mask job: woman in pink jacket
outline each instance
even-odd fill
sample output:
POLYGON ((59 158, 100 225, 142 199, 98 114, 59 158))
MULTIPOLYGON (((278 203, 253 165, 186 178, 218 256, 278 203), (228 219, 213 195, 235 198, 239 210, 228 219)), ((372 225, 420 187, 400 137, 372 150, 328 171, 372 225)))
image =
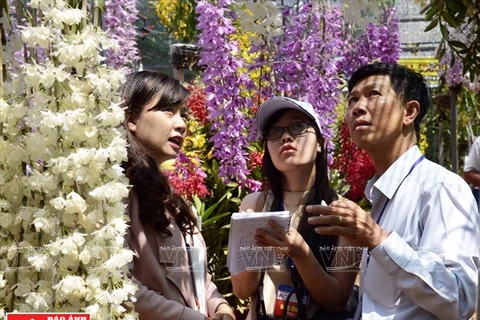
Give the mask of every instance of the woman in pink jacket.
POLYGON ((162 162, 175 158, 179 152, 187 132, 185 120, 187 115, 185 106, 189 93, 178 81, 160 73, 145 71, 130 74, 121 90, 126 113, 124 124, 127 132, 128 148, 128 161, 123 165, 132 186, 128 200, 127 209, 131 222, 126 241, 135 254, 130 270, 139 285, 139 291, 136 296, 135 308, 141 319, 195 320, 216 319, 231 320, 235 319, 232 310, 224 298, 218 291, 206 269, 206 248, 203 238, 196 227, 196 217, 189 206, 171 187, 166 176, 158 169, 162 162))

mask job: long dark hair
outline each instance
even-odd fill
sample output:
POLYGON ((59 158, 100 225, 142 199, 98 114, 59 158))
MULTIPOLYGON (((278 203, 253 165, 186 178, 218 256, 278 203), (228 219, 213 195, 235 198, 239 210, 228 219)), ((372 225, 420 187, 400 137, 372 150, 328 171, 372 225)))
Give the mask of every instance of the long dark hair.
MULTIPOLYGON (((338 236, 320 235, 314 231, 314 226, 311 226, 307 221, 309 213, 305 212, 305 206, 313 204, 321 204, 322 200, 329 204, 338 198, 336 192, 330 187, 327 168, 327 152, 326 148, 322 147, 321 152, 317 152, 315 163, 316 172, 313 186, 304 197, 301 202, 301 205, 305 205, 301 214, 298 230, 311 249, 317 259, 324 269, 332 265, 333 256, 329 250, 325 251, 325 248, 331 247, 337 243, 338 236)), ((275 199, 282 199, 283 195, 284 187, 282 179, 282 174, 274 165, 270 154, 266 145, 267 140, 263 138, 264 156, 262 166, 264 190, 270 189, 275 199)), ((268 132, 278 119, 290 109, 282 109, 273 114, 266 124, 262 137, 266 137, 268 132)), ((323 146, 323 138, 318 128, 313 124, 320 143, 323 146)))
MULTIPOLYGON (((151 223, 155 229, 165 236, 172 236, 168 228, 170 221, 166 215, 166 210, 171 214, 182 232, 192 233, 196 220, 189 206, 172 188, 166 176, 160 171, 152 151, 144 146, 127 128, 126 130, 128 145, 128 161, 122 164, 128 178, 135 189, 139 203, 139 217, 145 223, 151 223)), ((124 125, 126 129, 129 121, 134 121, 138 118, 144 107, 154 99, 159 97, 158 105, 161 109, 168 108, 173 105, 184 104, 188 99, 189 91, 182 86, 179 81, 161 73, 149 71, 141 71, 130 74, 120 90, 121 95, 125 109, 125 116, 124 125)))

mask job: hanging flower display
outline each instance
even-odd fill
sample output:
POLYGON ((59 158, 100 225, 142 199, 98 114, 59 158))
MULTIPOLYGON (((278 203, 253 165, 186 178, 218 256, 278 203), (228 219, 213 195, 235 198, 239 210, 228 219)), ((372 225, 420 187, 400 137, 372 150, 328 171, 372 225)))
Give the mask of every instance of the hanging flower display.
POLYGON ((138 11, 136 7, 137 1, 135 0, 105 0, 104 28, 113 39, 117 41, 119 46, 118 50, 114 50, 110 49, 106 51, 107 59, 107 63, 112 66, 117 68, 124 67, 132 69, 140 59, 136 43, 136 32, 134 23, 137 19, 138 11))
POLYGON ((128 195, 128 182, 124 176, 120 164, 127 157, 125 136, 121 126, 124 114, 117 91, 124 79, 122 72, 105 64, 104 50, 118 50, 118 43, 102 31, 87 22, 89 11, 71 7, 67 0, 45 1, 32 0, 22 4, 31 13, 22 18, 20 28, 15 20, 2 19, 2 29, 6 34, 3 55, 9 73, 2 84, 2 94, 0 102, 0 211, 0 318, 4 318, 6 312, 79 312, 91 314, 91 319, 135 319, 132 298, 138 288, 127 275, 127 266, 134 254, 123 246, 127 226, 122 199, 128 195))
POLYGON ((248 90, 255 85, 245 72, 239 73, 238 70, 245 67, 245 60, 239 56, 238 42, 230 38, 237 30, 231 18, 226 14, 231 11, 227 8, 232 1, 219 1, 218 7, 205 1, 199 1, 196 11, 199 15, 198 28, 202 30, 197 44, 202 47, 200 64, 207 66, 202 78, 208 94, 207 103, 209 118, 212 122, 211 128, 213 135, 210 139, 214 146, 214 155, 220 162, 220 168, 219 175, 224 178, 227 183, 233 179, 248 189, 257 190, 260 186, 260 182, 248 178, 249 172, 247 165, 247 153, 246 148, 249 144, 248 134, 244 133, 251 130, 253 122, 247 111, 252 107, 252 100, 241 93, 244 90, 248 90))
MULTIPOLYGON (((362 29, 360 35, 345 43, 350 45, 347 51, 341 67, 347 78, 359 67, 374 61, 391 62, 396 62, 400 57, 399 23, 399 19, 395 14, 395 8, 388 8, 381 12, 380 18, 377 23, 371 22, 367 23, 366 30, 362 29)), ((354 25, 349 28, 355 29, 354 25)))
POLYGON ((250 143, 259 137, 254 124, 254 111, 258 104, 274 95, 286 95, 310 101, 321 115, 325 126, 325 136, 330 139, 333 135, 330 125, 335 117, 334 108, 338 102, 339 84, 337 62, 326 57, 341 56, 342 45, 340 12, 334 8, 321 7, 314 1, 301 5, 297 13, 282 9, 271 1, 262 1, 258 3, 220 1, 217 7, 202 0, 198 5, 200 35, 198 44, 202 47, 202 56, 201 63, 207 66, 202 78, 208 93, 207 104, 214 134, 211 139, 214 144, 214 156, 220 161, 220 174, 227 182, 233 179, 249 189, 257 190, 260 182, 249 179, 248 156, 247 149, 250 143), (230 36, 237 32, 236 23, 237 17, 243 29, 258 36, 251 50, 255 59, 247 61, 240 56, 237 42, 230 36), (246 70, 257 76, 250 77, 246 70))

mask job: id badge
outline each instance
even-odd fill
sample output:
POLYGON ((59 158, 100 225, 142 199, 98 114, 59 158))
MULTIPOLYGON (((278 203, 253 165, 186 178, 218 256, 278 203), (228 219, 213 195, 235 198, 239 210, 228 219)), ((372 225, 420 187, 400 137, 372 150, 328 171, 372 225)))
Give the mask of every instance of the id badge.
MULTIPOLYGON (((299 311, 297 298, 295 293, 292 294, 288 302, 287 306, 284 305, 288 296, 294 289, 292 286, 283 284, 278 287, 274 311, 274 317, 283 317, 284 309, 287 308, 287 318, 298 318, 299 311)), ((303 306, 306 310, 309 300, 309 294, 305 291, 302 301, 303 306)))

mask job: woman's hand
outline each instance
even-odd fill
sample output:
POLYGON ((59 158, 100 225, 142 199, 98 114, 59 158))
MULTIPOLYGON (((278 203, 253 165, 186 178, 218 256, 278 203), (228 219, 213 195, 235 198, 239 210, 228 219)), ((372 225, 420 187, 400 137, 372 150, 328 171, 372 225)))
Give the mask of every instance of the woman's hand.
POLYGON ((228 304, 224 303, 223 303, 218 306, 216 311, 212 319, 213 320, 235 320, 235 316, 232 309, 231 308, 228 304))
POLYGON ((270 219, 269 226, 273 229, 275 236, 272 235, 263 229, 257 229, 255 238, 257 245, 267 247, 273 247, 273 250, 279 254, 286 254, 292 258, 307 256, 309 253, 309 249, 308 245, 301 236, 296 229, 290 227, 286 235, 283 230, 277 223, 270 219))

